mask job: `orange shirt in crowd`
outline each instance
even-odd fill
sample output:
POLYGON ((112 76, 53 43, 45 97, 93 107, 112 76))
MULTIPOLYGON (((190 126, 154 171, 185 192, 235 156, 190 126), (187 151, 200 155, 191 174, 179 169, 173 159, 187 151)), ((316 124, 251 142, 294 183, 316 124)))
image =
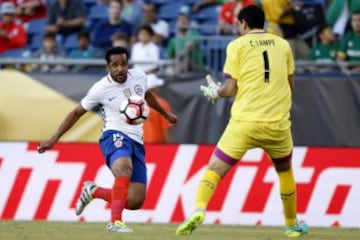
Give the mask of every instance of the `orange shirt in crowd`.
MULTIPOLYGON (((150 112, 148 117, 143 126, 144 128, 144 143, 166 143, 166 132, 171 126, 171 124, 159 113, 155 110, 151 108, 150 107, 150 112)), ((158 96, 156 96, 159 103, 164 109, 165 111, 170 112, 171 112, 171 108, 168 102, 164 99, 158 96)))
POLYGON ((18 48, 22 48, 26 47, 27 41, 27 36, 25 30, 22 26, 15 23, 13 23, 6 25, 1 22, 0 25, 0 29, 4 30, 7 34, 8 32, 8 37, 0 37, 0 53, 2 53, 5 51, 14 49, 18 48))

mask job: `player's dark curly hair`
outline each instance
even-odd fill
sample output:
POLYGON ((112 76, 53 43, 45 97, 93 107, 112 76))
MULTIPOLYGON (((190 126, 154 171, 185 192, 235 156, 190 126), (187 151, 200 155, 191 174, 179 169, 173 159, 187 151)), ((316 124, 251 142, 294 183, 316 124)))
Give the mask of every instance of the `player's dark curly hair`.
POLYGON ((114 47, 109 49, 106 51, 105 58, 108 65, 110 62, 111 55, 120 54, 125 54, 128 61, 129 59, 129 53, 127 49, 123 47, 114 47))
POLYGON ((261 29, 264 27, 265 17, 264 11, 259 7, 254 5, 250 5, 240 10, 240 11, 238 15, 238 19, 241 23, 244 19, 248 25, 250 29, 258 28, 261 29))

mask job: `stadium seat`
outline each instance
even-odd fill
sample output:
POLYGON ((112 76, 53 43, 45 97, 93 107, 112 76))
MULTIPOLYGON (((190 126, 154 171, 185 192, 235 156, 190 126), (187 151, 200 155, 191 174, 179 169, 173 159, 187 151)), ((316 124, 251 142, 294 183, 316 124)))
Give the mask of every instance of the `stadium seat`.
POLYGON ((235 38, 232 36, 226 36, 216 35, 208 38, 202 42, 202 50, 204 58, 205 64, 209 69, 213 69, 219 71, 221 71, 225 60, 226 52, 226 47, 229 42, 235 38))
POLYGON ((78 37, 77 34, 72 34, 67 37, 66 38, 64 42, 64 48, 66 52, 68 52, 74 49, 78 48, 78 40, 77 42, 78 37))
POLYGON ((91 7, 89 12, 88 17, 90 20, 94 20, 107 19, 108 17, 108 5, 95 5, 91 7))
POLYGON ((198 26, 200 27, 200 31, 199 32, 203 35, 215 35, 219 33, 218 30, 218 20, 216 19, 208 19, 204 21, 198 26))
POLYGON ((3 52, 0 56, 2 58, 19 58, 23 56, 23 53, 27 50, 25 49, 14 49, 10 50, 3 52))
POLYGON ((200 11, 193 17, 201 23, 202 22, 208 20, 218 20, 219 13, 220 11, 221 5, 215 5, 207 7, 200 9, 200 11))
POLYGON ((184 6, 184 2, 182 1, 173 1, 175 2, 170 2, 163 5, 159 8, 158 14, 158 18, 161 19, 169 20, 176 19, 177 15, 179 14, 180 10, 181 7, 184 6))
POLYGON ((41 48, 42 47, 42 43, 43 35, 42 33, 40 34, 35 34, 30 37, 32 38, 29 38, 29 42, 28 47, 31 51, 35 51, 41 48))
POLYGON ((235 38, 232 36, 227 36, 217 35, 219 36, 214 36, 214 38, 211 38, 207 40, 207 43, 206 48, 209 50, 226 50, 226 47, 229 42, 235 38))
POLYGON ((155 4, 157 6, 159 6, 172 2, 172 0, 151 0, 148 2, 155 4))
POLYGON ((154 4, 164 4, 172 2, 172 0, 150 0, 148 1, 154 4))
POLYGON ((28 25, 27 32, 28 35, 41 34, 43 34, 45 32, 47 21, 46 23, 46 18, 41 18, 43 19, 38 19, 30 21, 28 25))
POLYGON ((176 34, 177 28, 176 23, 177 23, 176 19, 173 19, 168 21, 170 33, 170 36, 174 36, 176 34))
POLYGON ((51 6, 56 0, 46 0, 46 2, 49 9, 51 6))
POLYGON ((92 29, 96 24, 99 20, 109 19, 108 18, 108 5, 93 5, 90 9, 88 15, 86 26, 88 29, 92 29))
POLYGON ((199 2, 199 0, 185 0, 186 4, 191 6, 194 5, 194 4, 199 2))
POLYGON ((86 8, 87 14, 88 14, 90 10, 93 6, 97 4, 97 1, 95 0, 82 0, 86 8))
POLYGON ((82 0, 85 5, 96 5, 97 3, 97 1, 95 0, 82 0))

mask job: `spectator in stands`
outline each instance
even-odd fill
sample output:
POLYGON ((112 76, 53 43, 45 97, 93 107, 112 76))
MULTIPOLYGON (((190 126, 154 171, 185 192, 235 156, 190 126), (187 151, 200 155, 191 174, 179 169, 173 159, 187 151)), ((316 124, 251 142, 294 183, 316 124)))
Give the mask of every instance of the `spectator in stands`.
POLYGON ((180 71, 194 71, 199 70, 203 68, 203 63, 200 44, 200 35, 197 31, 189 29, 190 25, 190 20, 189 16, 181 12, 177 17, 177 22, 178 34, 170 39, 167 49, 168 57, 171 58, 178 58, 180 61, 180 66, 178 66, 180 71))
POLYGON ((228 34, 232 35, 238 31, 237 22, 238 24, 237 16, 241 9, 247 6, 252 5, 256 5, 255 1, 253 0, 233 0, 227 2, 223 4, 220 11, 219 20, 220 30, 221 34, 223 34, 228 35, 228 34))
POLYGON ((285 38, 290 43, 295 59, 306 59, 308 55, 309 48, 307 44, 303 40, 299 38, 297 28, 295 24, 294 9, 299 9, 302 7, 302 3, 297 1, 281 0, 274 1, 272 0, 263 0, 262 4, 267 22, 268 23, 267 30, 268 32, 279 35, 285 38))
POLYGON ((153 28, 154 34, 154 41, 157 45, 161 46, 165 46, 169 37, 170 33, 169 26, 167 22, 163 20, 157 19, 157 14, 155 5, 151 3, 145 3, 143 7, 143 18, 142 25, 149 25, 153 28))
POLYGON ((86 31, 81 31, 78 35, 78 48, 70 51, 69 55, 68 56, 69 58, 82 59, 86 59, 93 58, 95 57, 95 53, 94 50, 90 44, 90 36, 88 32, 86 31))
POLYGON ((100 49, 104 51, 112 46, 112 42, 111 37, 116 33, 122 33, 126 35, 126 36, 130 38, 132 34, 133 29, 130 23, 122 19, 121 13, 123 4, 121 0, 110 0, 109 7, 109 16, 107 20, 104 20, 97 23, 93 31, 93 35, 92 42, 93 46, 100 49))
POLYGON ((39 50, 35 52, 31 55, 31 57, 39 59, 44 60, 44 64, 39 65, 35 64, 32 65, 32 70, 36 71, 47 72, 60 72, 65 70, 65 66, 58 64, 54 65, 46 64, 46 60, 61 59, 65 58, 65 53, 58 46, 55 33, 48 32, 43 35, 42 49, 39 50))
POLYGON ((0 23, 0 54, 8 50, 11 50, 19 48, 25 48, 27 41, 27 36, 24 28, 20 25, 15 22, 16 12, 15 5, 11 2, 6 2, 1 4, 1 17, 2 21, 0 23))
POLYGON ((140 26, 141 22, 142 11, 143 7, 143 1, 141 0, 123 0, 123 6, 121 14, 122 18, 128 22, 136 29, 140 26))
POLYGON ((2 3, 11 1, 12 2, 13 2, 16 8, 16 17, 23 23, 28 23, 29 21, 37 19, 46 17, 47 12, 46 5, 46 0, 1 0, 0 2, 2 3))
POLYGON ((339 43, 336 38, 330 26, 326 24, 325 24, 321 26, 319 26, 317 32, 318 42, 310 51, 308 56, 308 60, 312 61, 323 62, 332 62, 336 60, 337 52, 339 48, 339 43))
POLYGON ((50 32, 59 34, 63 37, 67 37, 68 35, 77 33, 83 29, 86 21, 86 10, 82 0, 57 0, 51 4, 49 8, 48 18, 48 22, 47 31, 50 32))
MULTIPOLYGON (((68 57, 72 59, 88 59, 95 58, 95 52, 91 45, 90 44, 90 36, 88 32, 87 31, 83 31, 78 34, 78 48, 74 49, 69 52, 68 57)), ((77 72, 88 70, 90 69, 89 66, 83 65, 79 65, 81 66, 75 66, 71 68, 72 71, 77 72)))
MULTIPOLYGON (((338 52, 338 56, 337 56, 339 61, 360 62, 360 11, 352 14, 351 19, 351 21, 352 31, 346 34, 342 39, 340 44, 340 48, 338 52)), ((343 71, 347 73, 360 73, 360 65, 358 64, 359 65, 353 67, 347 68, 342 68, 343 71)))
MULTIPOLYGON (((143 126, 144 128, 144 144, 156 144, 167 143, 171 142, 171 136, 170 132, 172 125, 167 122, 158 112, 150 108, 150 112, 148 117, 143 126)), ((147 86, 149 90, 151 90, 159 103, 166 111, 171 111, 171 107, 167 100, 159 96, 159 87, 164 85, 164 80, 158 78, 153 74, 149 74, 147 80, 147 86)))
POLYGON ((128 36, 122 33, 116 33, 112 36, 111 41, 112 39, 112 47, 123 47, 129 49, 130 44, 128 36))
POLYGON ((144 25, 139 29, 138 34, 138 41, 132 46, 131 53, 131 62, 154 62, 145 64, 137 63, 132 67, 136 68, 141 69, 147 73, 154 73, 157 69, 157 63, 160 58, 159 47, 152 41, 154 33, 150 25, 144 25))
POLYGON ((343 36, 345 33, 348 27, 349 17, 350 19, 351 14, 360 11, 360 1, 358 0, 332 0, 326 12, 326 20, 329 25, 333 27, 333 30, 335 34, 339 36, 343 36))
MULTIPOLYGON (((326 24, 322 24, 324 25, 319 26, 317 32, 318 42, 310 51, 308 57, 308 61, 315 61, 318 63, 328 63, 335 62, 337 54, 339 47, 339 43, 336 38, 330 26, 326 24)), ((335 68, 331 66, 308 66, 308 70, 315 72, 329 72, 335 68)))

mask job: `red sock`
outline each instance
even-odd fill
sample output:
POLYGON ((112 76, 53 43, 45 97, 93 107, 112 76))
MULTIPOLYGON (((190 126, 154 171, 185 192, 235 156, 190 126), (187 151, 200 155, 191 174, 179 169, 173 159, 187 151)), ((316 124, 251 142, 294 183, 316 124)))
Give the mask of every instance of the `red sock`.
POLYGON ((112 193, 111 189, 106 188, 98 187, 92 195, 93 198, 99 198, 104 200, 108 202, 111 202, 111 191, 112 193))
POLYGON ((130 179, 126 177, 116 177, 114 183, 111 194, 112 198, 111 205, 111 220, 113 223, 118 220, 122 221, 122 212, 126 204, 128 189, 130 181, 130 179))
MULTIPOLYGON (((108 202, 109 203, 111 203, 112 199, 111 198, 112 189, 105 188, 99 187, 98 187, 92 195, 93 198, 97 198, 102 199, 108 202)), ((133 208, 128 205, 130 204, 126 203, 124 208, 128 210, 132 210, 133 208)), ((111 205, 107 205, 110 207, 111 207, 111 205)))

